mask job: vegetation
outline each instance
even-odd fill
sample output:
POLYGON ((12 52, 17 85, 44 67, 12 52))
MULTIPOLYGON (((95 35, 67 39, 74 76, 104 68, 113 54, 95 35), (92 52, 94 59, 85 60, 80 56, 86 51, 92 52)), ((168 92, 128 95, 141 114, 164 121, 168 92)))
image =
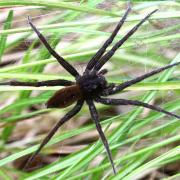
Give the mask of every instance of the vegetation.
MULTIPOLYGON (((27 180, 40 179, 52 179, 56 180, 65 179, 118 179, 129 180, 137 178, 145 178, 150 177, 155 173, 157 178, 172 179, 179 176, 177 167, 169 169, 170 165, 174 167, 180 158, 180 147, 176 144, 180 139, 179 131, 180 123, 177 119, 168 117, 163 114, 140 108, 130 108, 126 109, 122 107, 98 106, 104 130, 113 154, 118 174, 114 176, 102 144, 98 137, 86 107, 74 118, 64 126, 59 131, 42 152, 43 155, 39 156, 40 160, 47 165, 27 173, 22 170, 23 163, 28 156, 36 150, 40 141, 53 125, 68 109, 46 109, 44 105, 50 96, 61 87, 24 87, 0 86, 1 95, 0 122, 1 133, 0 140, 0 177, 6 180, 18 178, 27 180)), ((51 1, 45 0, 30 1, 20 0, 0 0, 0 7, 4 8, 1 15, 6 15, 6 19, 1 18, 2 29, 0 31, 0 59, 1 63, 8 61, 14 63, 0 69, 0 81, 6 81, 12 79, 27 81, 47 80, 60 78, 72 80, 72 77, 63 70, 40 43, 38 39, 31 29, 27 22, 27 15, 31 16, 34 23, 41 31, 55 49, 81 72, 89 60, 111 33, 114 26, 125 11, 126 1, 115 1, 111 2, 102 0, 84 1, 68 1, 60 2, 56 0, 51 1)), ((178 30, 180 26, 177 22, 180 15, 180 4, 174 1, 143 1, 132 3, 133 10, 129 16, 127 21, 118 35, 115 41, 122 37, 128 30, 148 13, 154 9, 159 8, 158 12, 146 23, 117 52, 107 65, 109 71, 107 78, 110 82, 119 83, 164 65, 180 61, 180 55, 178 47, 178 41, 180 37, 178 30)), ((125 96, 130 99, 135 99, 158 105, 169 111, 179 114, 180 102, 178 98, 180 94, 179 67, 168 70, 133 86, 128 88, 128 91, 117 94, 117 97, 125 96)), ((41 166, 42 163, 36 162, 35 166, 41 166)))

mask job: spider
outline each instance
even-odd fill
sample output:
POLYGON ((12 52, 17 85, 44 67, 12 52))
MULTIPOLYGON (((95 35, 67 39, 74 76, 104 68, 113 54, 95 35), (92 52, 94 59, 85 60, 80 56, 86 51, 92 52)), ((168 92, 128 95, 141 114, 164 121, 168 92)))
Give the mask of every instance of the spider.
POLYGON ((130 105, 143 107, 148 108, 155 111, 163 113, 176 118, 180 119, 180 116, 173 113, 167 111, 159 107, 135 100, 106 98, 106 96, 114 94, 123 90, 128 87, 145 79, 161 72, 167 69, 180 64, 180 61, 154 70, 143 75, 137 77, 131 80, 124 82, 120 84, 110 84, 106 81, 105 74, 108 72, 107 69, 102 69, 103 65, 113 56, 117 49, 125 43, 129 37, 133 35, 142 24, 153 14, 157 11, 157 9, 153 11, 146 16, 125 35, 107 52, 106 51, 107 47, 111 44, 118 32, 124 23, 131 9, 130 4, 125 13, 113 31, 111 35, 105 42, 102 46, 91 59, 88 63, 86 68, 82 75, 79 74, 75 68, 71 65, 62 57, 54 50, 51 47, 43 35, 39 31, 31 21, 30 17, 28 17, 28 21, 31 27, 52 56, 54 56, 61 65, 75 78, 75 82, 70 81, 61 79, 36 82, 26 82, 12 81, 0 83, 1 85, 22 86, 33 86, 37 87, 44 86, 66 86, 59 90, 48 100, 47 104, 47 108, 64 108, 71 105, 77 101, 76 105, 59 120, 48 134, 44 139, 34 154, 29 158, 24 167, 25 170, 34 159, 41 150, 49 141, 56 132, 62 125, 68 121, 80 111, 85 101, 87 103, 92 118, 106 151, 114 173, 116 175, 116 171, 111 152, 109 146, 108 142, 102 130, 101 125, 99 121, 99 116, 93 101, 107 105, 130 105))

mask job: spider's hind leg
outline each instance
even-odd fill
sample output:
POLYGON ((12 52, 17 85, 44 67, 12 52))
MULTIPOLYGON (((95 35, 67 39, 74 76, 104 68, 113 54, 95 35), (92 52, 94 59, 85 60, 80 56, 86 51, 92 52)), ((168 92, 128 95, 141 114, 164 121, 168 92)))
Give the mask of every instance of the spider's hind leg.
POLYGON ((72 110, 71 110, 62 118, 61 118, 49 133, 44 139, 37 150, 35 152, 28 160, 25 165, 23 169, 26 170, 31 163, 34 159, 39 153, 41 150, 50 140, 60 127, 69 120, 80 111, 83 105, 84 101, 85 100, 79 100, 72 110))
POLYGON ((108 142, 102 130, 102 128, 99 122, 99 120, 98 113, 94 104, 92 100, 87 100, 87 104, 88 104, 91 115, 92 118, 96 126, 96 128, 99 134, 103 144, 104 144, 104 146, 108 155, 108 157, 110 161, 111 165, 113 169, 114 174, 116 174, 116 171, 115 166, 113 161, 111 152, 109 146, 108 142))

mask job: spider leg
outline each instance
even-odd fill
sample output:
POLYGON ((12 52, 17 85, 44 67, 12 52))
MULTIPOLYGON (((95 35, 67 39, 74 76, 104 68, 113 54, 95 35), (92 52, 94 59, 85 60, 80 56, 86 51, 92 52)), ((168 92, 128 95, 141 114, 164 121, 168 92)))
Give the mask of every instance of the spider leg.
POLYGON ((57 123, 52 129, 49 133, 44 139, 37 150, 36 151, 28 160, 25 165, 23 169, 24 169, 24 170, 28 168, 29 165, 34 159, 41 150, 49 141, 60 127, 66 122, 80 111, 84 102, 84 100, 79 100, 72 110, 67 113, 64 117, 60 119, 57 123))
POLYGON ((94 67, 94 70, 98 70, 101 69, 101 68, 114 54, 119 47, 124 44, 125 41, 126 43, 127 38, 128 40, 130 36, 134 34, 141 25, 153 14, 157 11, 157 9, 155 10, 150 13, 135 26, 119 41, 112 47, 112 49, 103 56, 101 58, 96 64, 94 67))
POLYGON ((115 28, 111 35, 106 41, 103 45, 96 53, 92 58, 87 65, 86 70, 84 71, 91 70, 97 62, 97 60, 99 60, 106 50, 107 48, 112 42, 120 29, 125 21, 130 10, 131 9, 130 4, 129 2, 128 7, 125 13, 115 28))
POLYGON ((103 96, 109 95, 108 94, 109 90, 111 92, 113 89, 114 88, 116 87, 116 84, 112 83, 109 83, 107 87, 105 88, 101 94, 103 96))
POLYGON ((102 128, 99 122, 98 113, 94 104, 92 100, 87 100, 87 104, 88 104, 91 115, 92 118, 96 126, 96 128, 104 145, 105 148, 108 155, 108 157, 110 161, 111 165, 113 169, 114 174, 116 174, 116 171, 114 163, 112 157, 111 151, 110 151, 108 142, 102 130, 102 128))
POLYGON ((107 74, 108 70, 106 69, 102 69, 101 72, 100 70, 98 74, 103 75, 107 74))
POLYGON ((49 80, 45 81, 33 82, 28 82, 12 81, 4 82, 0 82, 0 85, 4 85, 17 86, 31 86, 35 87, 46 86, 69 86, 74 84, 74 82, 66 80, 58 79, 56 80, 49 80))
POLYGON ((135 100, 120 99, 104 98, 99 97, 95 99, 97 103, 98 102, 106 105, 131 105, 144 107, 155 111, 163 113, 176 118, 179 119, 180 119, 180 116, 177 115, 173 113, 167 111, 159 107, 152 105, 150 105, 150 104, 135 100))
POLYGON ((176 66, 180 64, 180 62, 176 62, 176 63, 165 66, 154 70, 145 74, 135 78, 131 80, 125 82, 119 85, 114 87, 115 88, 109 89, 104 91, 103 95, 110 95, 118 92, 121 91, 126 88, 143 80, 156 74, 160 73, 160 72, 170 68, 174 66, 176 66))
POLYGON ((42 35, 31 21, 30 17, 28 15, 28 21, 31 27, 35 32, 38 36, 41 41, 47 49, 51 55, 55 57, 60 64, 72 75, 75 77, 80 75, 79 74, 73 66, 71 65, 63 58, 54 50, 52 48, 43 35, 42 35))

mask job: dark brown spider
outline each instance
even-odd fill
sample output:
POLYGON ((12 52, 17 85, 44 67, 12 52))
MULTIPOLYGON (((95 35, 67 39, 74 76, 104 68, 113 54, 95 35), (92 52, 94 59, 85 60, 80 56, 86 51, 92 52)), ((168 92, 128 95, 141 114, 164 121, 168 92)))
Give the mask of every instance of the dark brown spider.
POLYGON ((51 55, 55 57, 60 64, 73 76, 74 76, 76 81, 74 82, 61 79, 37 82, 23 82, 13 81, 0 83, 1 85, 24 86, 33 86, 37 87, 42 86, 65 86, 65 87, 56 92, 47 102, 47 108, 63 108, 69 106, 77 101, 76 105, 63 117, 57 123, 45 138, 37 150, 29 159, 25 166, 25 170, 41 150, 49 141, 58 129, 66 122, 80 111, 85 100, 89 108, 90 113, 95 124, 98 132, 106 150, 112 167, 115 175, 116 172, 111 153, 107 140, 102 130, 99 120, 98 113, 93 101, 107 105, 130 105, 139 106, 151 109, 156 111, 161 112, 173 117, 180 119, 180 116, 173 113, 167 111, 159 107, 154 106, 140 101, 123 99, 116 99, 101 97, 114 94, 121 91, 126 88, 147 78, 160 72, 172 67, 180 64, 180 62, 165 66, 123 83, 119 85, 113 84, 109 84, 106 80, 104 75, 107 73, 107 69, 101 69, 106 62, 113 56, 117 49, 123 45, 130 36, 134 34, 139 27, 153 14, 158 10, 155 10, 150 13, 135 26, 121 39, 111 48, 111 50, 105 53, 106 49, 112 42, 123 24, 124 23, 131 8, 129 6, 126 11, 122 18, 117 25, 110 37, 106 41, 103 45, 98 51, 91 59, 88 63, 83 75, 80 75, 73 66, 72 66, 62 57, 54 51, 48 43, 45 38, 37 29, 32 23, 30 18, 28 18, 29 23, 32 28, 38 36, 41 41, 45 46, 48 50, 51 55))

